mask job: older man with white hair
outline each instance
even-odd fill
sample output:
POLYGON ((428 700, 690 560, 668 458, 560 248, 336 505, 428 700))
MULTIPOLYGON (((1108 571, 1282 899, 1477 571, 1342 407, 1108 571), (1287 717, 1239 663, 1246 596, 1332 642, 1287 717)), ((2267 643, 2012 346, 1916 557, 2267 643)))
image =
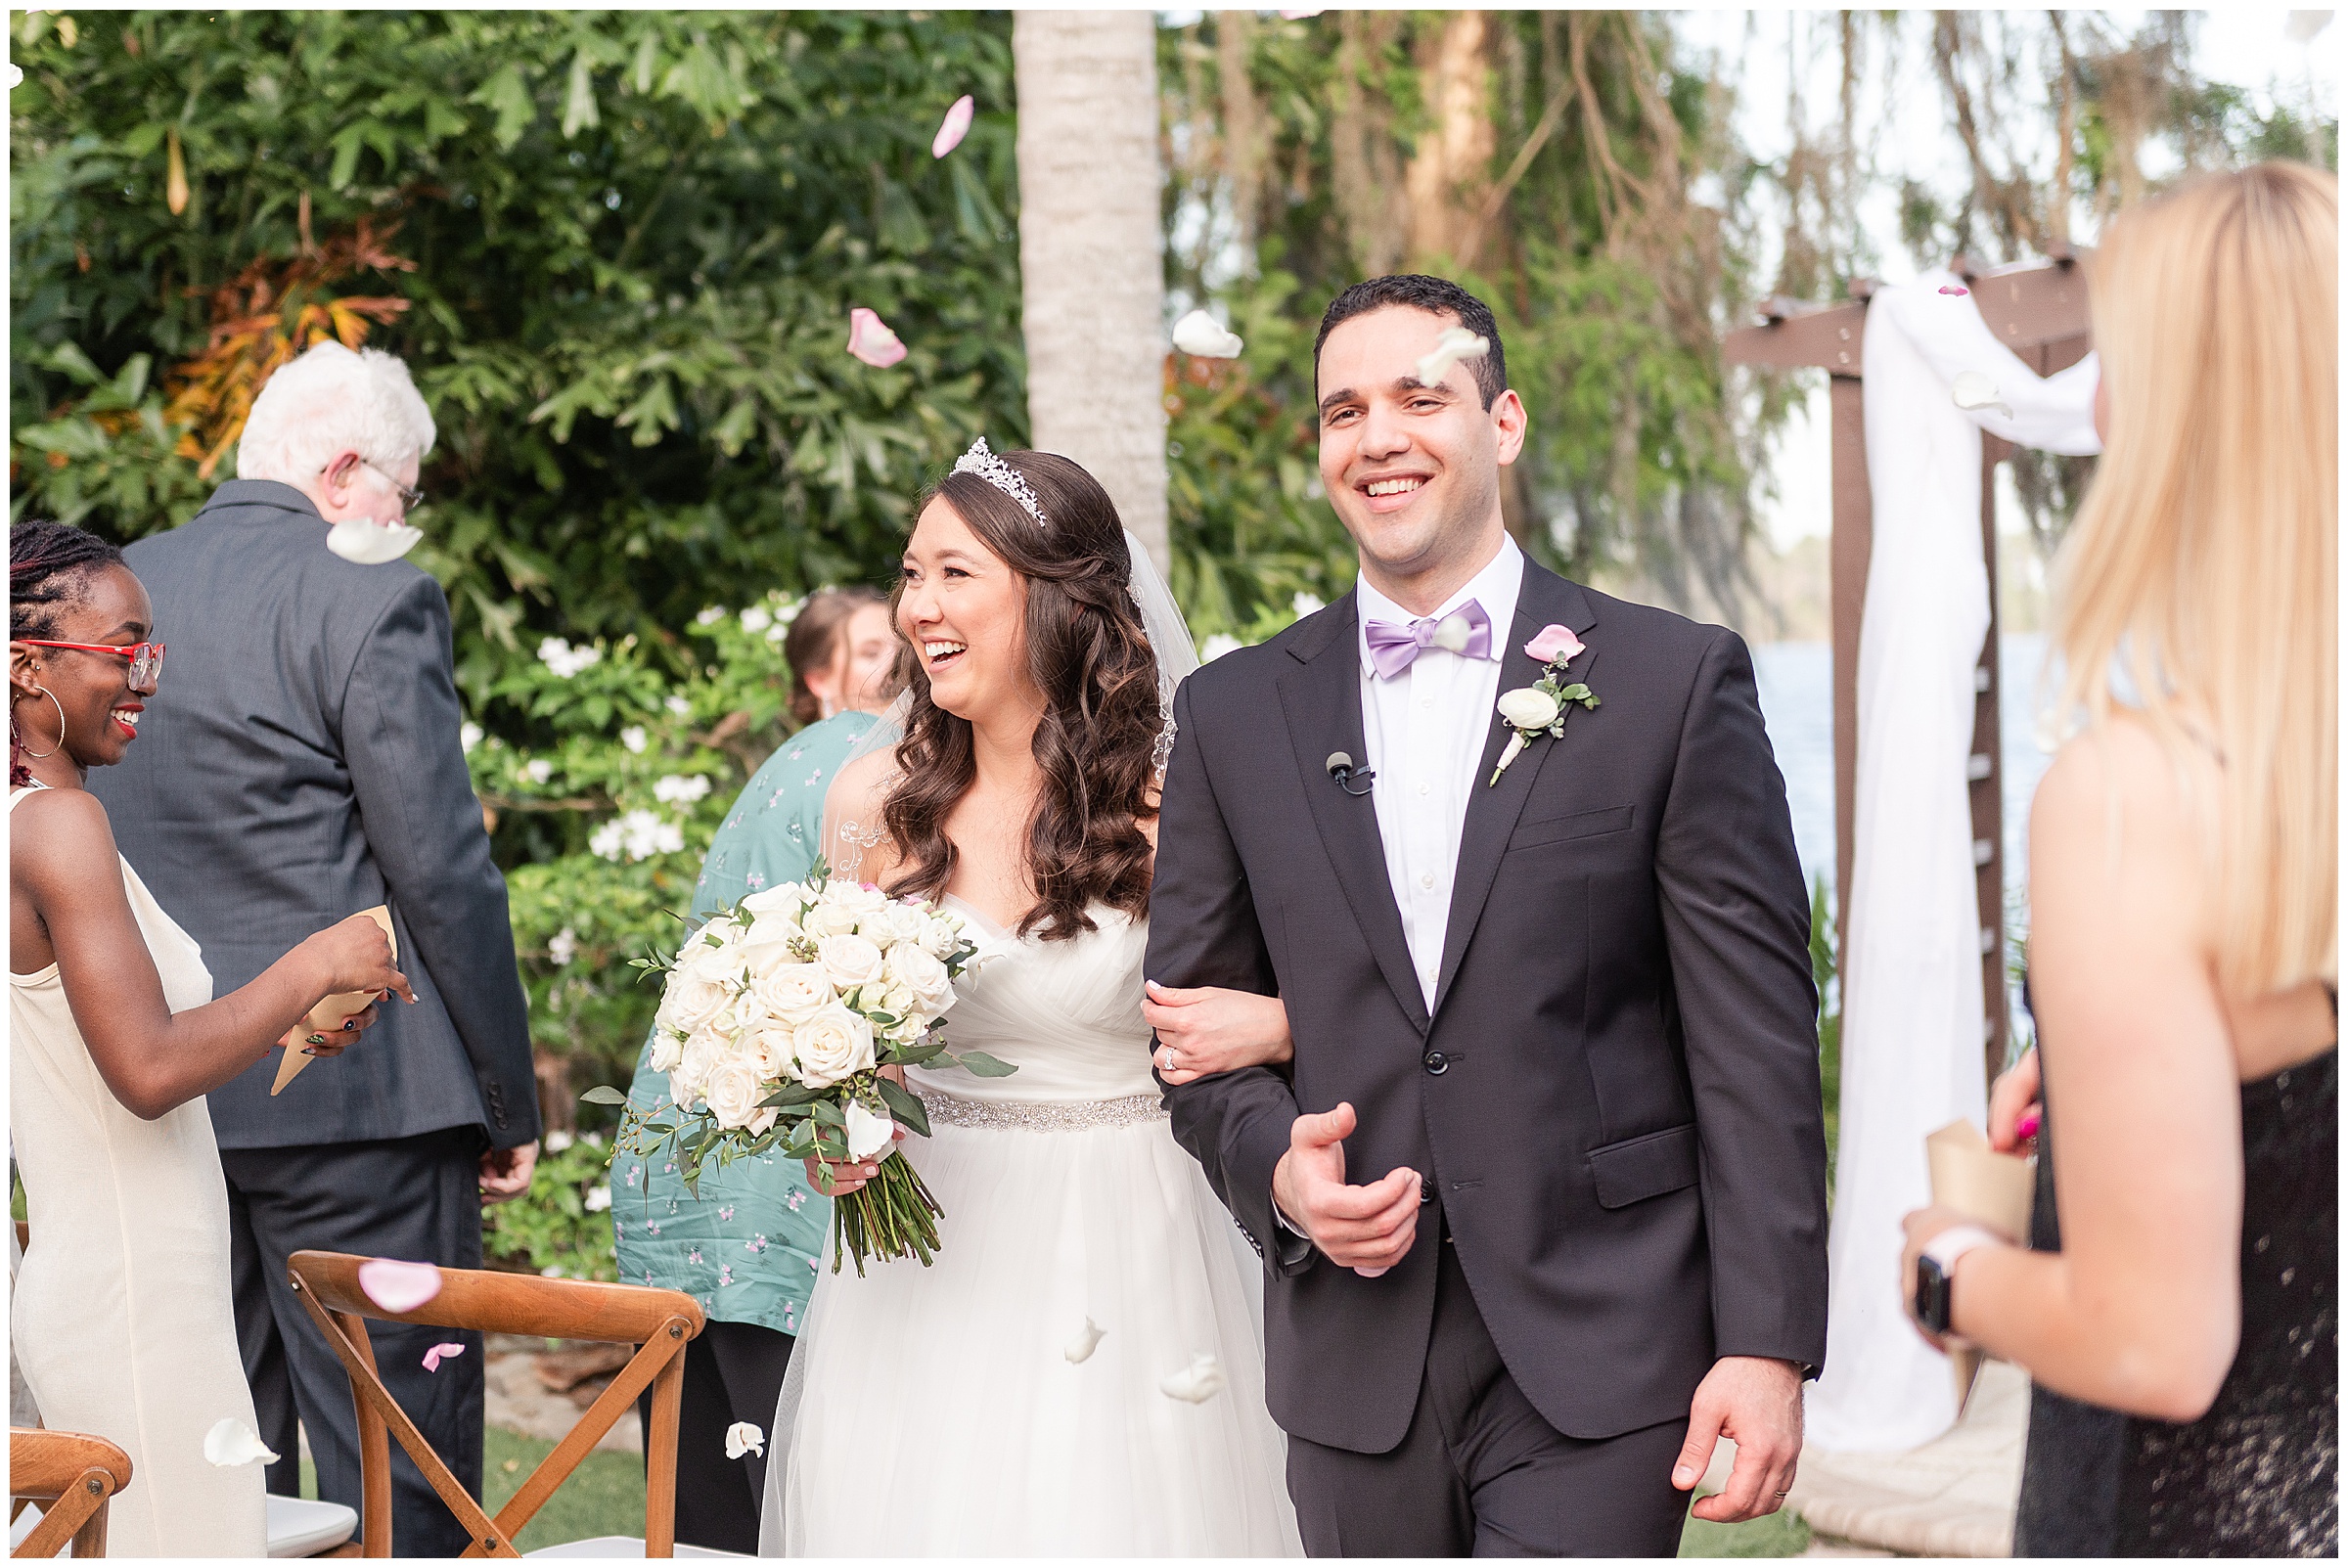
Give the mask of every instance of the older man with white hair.
MULTIPOLYGON (((201 943, 218 994, 245 984, 295 941, 351 913, 387 903, 415 1005, 391 1003, 358 1049, 312 1065, 273 1097, 274 1057, 207 1097, 228 1186, 240 1339, 266 1443, 284 1458, 269 1471, 270 1491, 298 1494, 296 1419, 306 1432, 324 1499, 363 1506, 354 1409, 347 1379, 288 1284, 289 1254, 311 1248, 479 1267, 482 1206, 527 1189, 540 1131, 526 1009, 516 967, 506 897, 464 760, 447 601, 433 578, 394 557, 404 532, 353 552, 332 524, 404 526, 435 426, 400 360, 327 341, 280 368, 258 394, 240 442, 237 472, 188 524, 128 548, 171 650, 169 679, 147 700, 137 747, 95 781, 123 851, 164 907, 201 943)), ((479 1493, 484 1386, 478 1334, 377 1324, 372 1339, 384 1381, 467 1487, 479 1493), (429 1345, 453 1338, 474 1352, 425 1368, 429 1345)), ((392 1528, 400 1556, 456 1556, 472 1541, 396 1446, 392 1528)))

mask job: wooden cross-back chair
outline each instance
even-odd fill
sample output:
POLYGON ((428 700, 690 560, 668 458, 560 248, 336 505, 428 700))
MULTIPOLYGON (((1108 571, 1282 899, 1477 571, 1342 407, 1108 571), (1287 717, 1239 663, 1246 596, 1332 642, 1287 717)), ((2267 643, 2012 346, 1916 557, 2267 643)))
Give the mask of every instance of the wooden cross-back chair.
POLYGON ((18 1558, 53 1558, 70 1539, 73 1558, 106 1556, 108 1509, 112 1499, 129 1485, 133 1464, 124 1450, 104 1438, 68 1432, 11 1427, 9 1458, 11 1500, 40 1503, 45 1511, 24 1541, 11 1554, 18 1558))
POLYGON ((441 1290, 412 1313, 389 1313, 366 1295, 357 1277, 365 1256, 304 1250, 289 1261, 290 1282, 351 1379, 357 1409, 362 1474, 362 1555, 392 1556, 389 1440, 394 1437, 474 1539, 464 1556, 519 1556, 513 1540, 647 1386, 652 1387, 651 1419, 644 1436, 647 1466, 645 1556, 673 1557, 677 1442, 686 1346, 703 1328, 704 1315, 695 1299, 680 1291, 469 1270, 440 1268, 441 1290), (456 1478, 382 1384, 365 1324, 368 1320, 522 1335, 634 1344, 641 1347, 560 1444, 528 1476, 493 1520, 456 1478))

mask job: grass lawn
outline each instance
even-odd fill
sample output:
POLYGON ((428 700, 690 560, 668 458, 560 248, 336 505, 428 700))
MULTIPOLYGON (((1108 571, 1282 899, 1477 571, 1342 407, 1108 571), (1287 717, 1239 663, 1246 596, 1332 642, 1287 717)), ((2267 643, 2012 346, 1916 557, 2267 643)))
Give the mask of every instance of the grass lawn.
MULTIPOLYGON (((592 1452, 518 1536, 516 1546, 523 1552, 570 1541, 605 1536, 642 1537, 644 1529, 644 1472, 641 1457, 632 1454, 592 1452)), ((484 1429, 484 1504, 492 1517, 555 1446, 493 1426, 484 1429)), ((302 1496, 315 1499, 317 1492, 312 1464, 302 1460, 302 1496)))
POLYGON ((1783 1510, 1756 1520, 1731 1526, 1689 1517, 1684 1529, 1678 1554, 1682 1557, 1798 1557, 1811 1545, 1811 1530, 1793 1513, 1783 1510))
MULTIPOLYGON (((519 1536, 517 1546, 525 1552, 560 1543, 601 1536, 643 1536, 643 1472, 641 1458, 629 1454, 596 1453, 590 1455, 519 1536)), ((1681 1557, 1794 1557, 1810 1546, 1811 1531, 1797 1516, 1784 1511, 1737 1526, 1688 1519, 1678 1551, 1681 1557)), ((489 1426, 484 1444, 486 1507, 493 1516, 554 1445, 489 1426)), ((304 1497, 317 1497, 310 1463, 302 1464, 304 1497)))

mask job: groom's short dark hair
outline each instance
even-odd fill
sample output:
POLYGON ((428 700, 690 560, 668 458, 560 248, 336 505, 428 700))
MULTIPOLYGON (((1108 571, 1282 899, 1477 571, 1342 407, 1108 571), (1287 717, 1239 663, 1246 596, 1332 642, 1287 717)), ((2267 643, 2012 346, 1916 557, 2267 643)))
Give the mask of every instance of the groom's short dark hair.
POLYGON ((1322 349, 1333 329, 1345 321, 1385 307, 1405 306, 1456 318, 1463 328, 1489 340, 1490 352, 1483 358, 1466 361, 1475 381, 1483 407, 1488 409, 1508 385, 1502 338, 1492 313, 1481 300, 1453 282, 1427 275, 1401 274, 1370 279, 1346 289, 1328 306, 1319 328, 1314 350, 1315 394, 1318 398, 1318 374, 1322 349))

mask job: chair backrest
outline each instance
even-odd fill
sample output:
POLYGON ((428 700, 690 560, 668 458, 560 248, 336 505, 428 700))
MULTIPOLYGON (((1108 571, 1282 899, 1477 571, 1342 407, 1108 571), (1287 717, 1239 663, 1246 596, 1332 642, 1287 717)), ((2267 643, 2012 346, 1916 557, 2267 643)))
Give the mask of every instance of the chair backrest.
POLYGON ((129 1484, 133 1465, 123 1449, 102 1438, 68 1432, 11 1427, 9 1460, 11 1496, 45 1505, 40 1522, 11 1555, 22 1558, 53 1558, 70 1538, 73 1557, 104 1557, 107 1547, 107 1519, 110 1501, 129 1484))
POLYGON ((653 1389, 648 1431, 645 1555, 673 1557, 676 1456, 685 1345, 702 1329, 704 1315, 694 1297, 679 1291, 470 1270, 440 1269, 441 1289, 415 1312, 393 1313, 376 1304, 359 1284, 363 1256, 304 1250, 289 1259, 290 1282, 351 1379, 357 1409, 363 1490, 362 1526, 363 1555, 391 1556, 389 1439, 395 1439, 474 1540, 465 1555, 516 1556, 513 1539, 648 1385, 653 1389), (364 1322, 370 1320, 494 1332, 624 1343, 641 1347, 565 1437, 535 1469, 493 1520, 454 1476, 381 1382, 364 1322))

